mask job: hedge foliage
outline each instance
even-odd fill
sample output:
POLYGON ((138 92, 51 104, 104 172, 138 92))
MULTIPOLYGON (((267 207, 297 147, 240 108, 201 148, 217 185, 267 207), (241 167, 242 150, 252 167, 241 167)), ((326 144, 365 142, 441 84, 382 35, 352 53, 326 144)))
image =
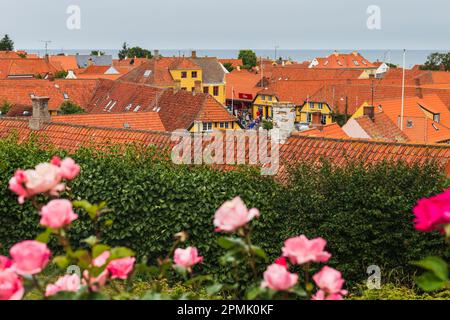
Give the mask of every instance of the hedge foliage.
MULTIPOLYGON (((417 199, 442 191, 447 185, 447 181, 435 164, 412 166, 385 163, 366 168, 356 164, 342 168, 333 168, 325 163, 320 169, 305 165, 294 168, 290 185, 281 185, 270 177, 261 177, 258 170, 244 167, 235 171, 223 172, 205 167, 176 166, 162 159, 161 154, 150 149, 129 148, 125 151, 113 147, 106 152, 92 149, 81 149, 71 156, 82 166, 82 173, 70 186, 71 190, 64 196, 74 199, 86 199, 92 203, 106 201, 112 210, 104 219, 112 219, 113 225, 103 227, 103 237, 109 244, 126 246, 135 250, 139 256, 153 259, 166 254, 175 233, 186 229, 190 235, 187 245, 196 245, 205 259, 203 268, 226 277, 232 273, 217 263, 222 252, 216 244, 217 235, 213 232, 212 218, 216 209, 225 201, 239 194, 249 206, 259 208, 262 216, 254 222, 253 241, 267 251, 273 260, 280 255, 283 242, 288 237, 304 234, 310 237, 320 236, 328 240, 328 250, 334 255, 330 263, 343 272, 346 279, 358 282, 367 278, 366 267, 373 264, 379 265, 384 271, 401 268, 409 275, 415 271, 408 262, 435 253, 442 253, 446 248, 440 235, 427 235, 413 230, 411 210, 417 199)), ((42 147, 32 142, 18 145, 13 139, 0 140, 0 253, 5 254, 11 245, 23 239, 32 239, 40 232, 39 217, 30 204, 19 206, 14 195, 7 188, 8 180, 17 168, 30 168, 56 154, 64 156, 63 152, 42 147)), ((81 218, 73 224, 73 241, 78 242, 92 233, 93 227, 80 211, 81 218)))

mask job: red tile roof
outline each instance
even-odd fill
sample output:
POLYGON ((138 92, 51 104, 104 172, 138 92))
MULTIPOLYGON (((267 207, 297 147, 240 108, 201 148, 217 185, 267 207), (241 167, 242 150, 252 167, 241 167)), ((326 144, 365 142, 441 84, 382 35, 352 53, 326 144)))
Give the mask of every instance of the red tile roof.
POLYGON ((76 56, 72 55, 64 56, 66 55, 58 55, 54 56, 49 56, 49 61, 54 64, 59 64, 62 68, 62 69, 66 71, 70 70, 74 70, 78 69, 78 66, 76 56))
POLYGON ((355 119, 355 120, 360 126, 372 139, 381 141, 404 142, 410 141, 410 140, 387 115, 383 112, 375 112, 373 120, 367 116, 363 116, 355 119))
POLYGON ((293 81, 289 80, 285 81, 277 81, 273 82, 267 87, 259 91, 258 93, 264 95, 275 95, 280 102, 288 102, 293 103, 297 105, 303 105, 307 100, 311 100, 316 94, 323 86, 323 81, 293 81))
POLYGON ((354 52, 349 54, 344 54, 335 52, 325 58, 318 58, 314 59, 319 63, 312 67, 316 68, 339 69, 359 69, 378 68, 358 53, 354 52))
POLYGON ((273 68, 270 80, 274 81, 287 80, 304 81, 331 80, 335 80, 358 79, 362 75, 363 71, 361 70, 335 69, 318 69, 312 68, 297 67, 298 65, 283 66, 285 67, 278 66, 273 68))
POLYGON ((337 138, 339 139, 344 138, 349 138, 348 136, 337 123, 333 123, 319 127, 312 128, 302 131, 294 133, 293 135, 304 136, 322 137, 337 138))
POLYGON ((223 65, 229 63, 233 68, 242 67, 243 65, 242 59, 219 59, 219 62, 223 64, 223 65))
POLYGON ((54 73, 61 69, 58 65, 54 65, 44 59, 38 58, 18 58, 16 59, 0 59, 0 79, 5 79, 13 77, 33 76, 39 75, 44 76, 50 73, 54 73))
POLYGON ((116 128, 120 129, 121 128, 141 130, 162 131, 166 131, 157 112, 141 112, 139 113, 116 113, 112 114, 108 113, 102 114, 84 114, 74 115, 52 116, 52 122, 58 123, 59 122, 64 123, 85 125, 99 127, 116 128))
POLYGON ((73 80, 57 79, 53 81, 29 79, 14 80, 0 80, 0 102, 5 100, 13 104, 17 104, 27 106, 31 106, 31 95, 42 96, 46 96, 50 97, 49 106, 49 110, 57 110, 64 101, 69 100, 83 107, 87 106, 92 97, 94 91, 97 85, 97 80, 73 80), (65 94, 67 94, 67 99, 65 98, 65 94))
POLYGON ((261 81, 261 76, 255 73, 245 70, 237 71, 239 70, 233 70, 232 72, 226 75, 226 99, 230 99, 252 101, 256 96, 257 92, 262 89, 256 85, 261 81))

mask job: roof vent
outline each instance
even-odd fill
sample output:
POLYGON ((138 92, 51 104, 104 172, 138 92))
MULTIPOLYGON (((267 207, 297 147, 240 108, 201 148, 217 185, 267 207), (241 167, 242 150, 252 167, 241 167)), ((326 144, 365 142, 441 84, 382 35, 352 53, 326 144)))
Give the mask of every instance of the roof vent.
POLYGON ((130 127, 131 126, 127 123, 124 123, 123 126, 125 129, 129 129, 130 127))

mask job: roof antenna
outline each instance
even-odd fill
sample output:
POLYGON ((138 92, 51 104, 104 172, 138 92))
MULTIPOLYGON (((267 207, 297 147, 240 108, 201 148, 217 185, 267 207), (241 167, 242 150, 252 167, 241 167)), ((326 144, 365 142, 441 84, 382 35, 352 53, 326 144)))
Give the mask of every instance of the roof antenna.
POLYGON ((44 43, 45 49, 45 56, 49 55, 48 54, 48 45, 53 41, 49 40, 41 40, 40 42, 44 43))

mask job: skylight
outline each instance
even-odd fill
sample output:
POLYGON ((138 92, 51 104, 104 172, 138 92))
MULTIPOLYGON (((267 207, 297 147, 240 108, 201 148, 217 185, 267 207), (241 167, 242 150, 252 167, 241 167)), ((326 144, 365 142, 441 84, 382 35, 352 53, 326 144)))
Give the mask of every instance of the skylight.
POLYGON ((133 111, 135 112, 138 112, 140 110, 141 106, 139 104, 138 107, 137 105, 133 111))
POLYGON ((353 60, 353 63, 357 66, 359 66, 359 62, 355 60, 353 60))
POLYGON ((152 70, 146 70, 144 73, 144 77, 148 78, 152 73, 152 70))
POLYGON ((68 100, 69 99, 69 95, 66 93, 63 94, 65 100, 68 100))
POLYGON ((127 111, 131 110, 132 106, 132 104, 130 104, 126 106, 125 109, 127 111))

